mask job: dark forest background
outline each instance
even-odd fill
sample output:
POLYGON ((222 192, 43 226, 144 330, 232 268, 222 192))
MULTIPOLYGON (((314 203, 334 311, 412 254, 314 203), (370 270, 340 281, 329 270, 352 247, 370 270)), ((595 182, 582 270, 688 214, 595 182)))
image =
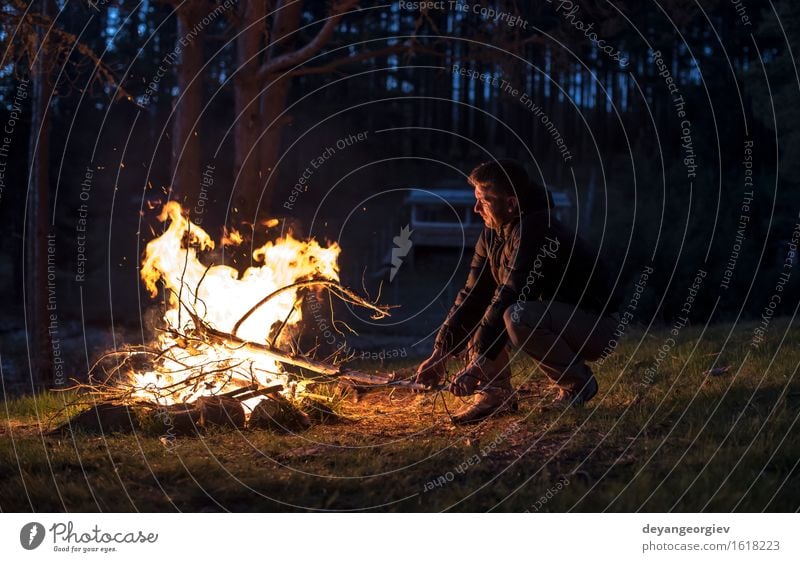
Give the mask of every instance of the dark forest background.
MULTIPOLYGON (((410 188, 461 185, 472 166, 491 157, 517 157, 547 186, 567 192, 574 204, 572 222, 610 264, 622 303, 629 299, 644 267, 654 268, 635 320, 645 325, 673 322, 699 269, 709 272, 691 312, 691 322, 752 320, 762 316, 787 258, 800 207, 800 160, 796 155, 800 121, 800 83, 793 48, 800 44, 800 5, 790 1, 583 1, 569 18, 557 2, 467 2, 521 17, 527 26, 492 21, 473 10, 409 9, 402 3, 295 1, 237 2, 154 0, 97 3, 11 0, 1 7, 0 125, 13 123, 0 202, 2 269, 2 359, 5 376, 47 371, 52 347, 48 303, 57 297, 58 336, 78 353, 68 361, 78 373, 97 350, 141 333, 144 339, 158 308, 141 290, 137 268, 145 244, 161 226, 155 219, 157 208, 170 197, 180 200, 215 238, 226 225, 250 230, 254 244, 265 240, 264 218, 278 217, 304 235, 341 242, 343 282, 357 288, 375 289, 369 280, 408 216, 402 203, 410 188), (531 99, 556 127, 573 157, 565 163, 549 129, 519 97, 490 82, 453 73, 453 65, 508 83, 531 99), (308 164, 339 140, 365 132, 367 138, 335 153, 315 173, 291 209, 285 203, 308 164), (687 164, 682 122, 653 51, 657 50, 685 103, 693 160, 687 164), (753 194, 743 231, 737 235, 746 199, 744 146, 752 141, 753 194), (593 22, 597 35, 625 55, 625 66, 603 52, 573 22, 593 22), (84 219, 87 232, 85 280, 78 280, 78 227, 84 219), (52 252, 57 271, 48 293, 47 252, 52 252), (728 288, 720 286, 736 246, 737 256, 728 288), (202 187, 208 166, 213 166, 213 185, 202 187)), ((386 294, 389 301, 405 305, 388 336, 428 337, 448 307, 470 249, 445 258, 418 259, 386 294)), ((800 276, 795 259, 791 278, 775 314, 795 314, 800 276)), ((246 248, 219 258, 243 267, 249 259, 246 248)))

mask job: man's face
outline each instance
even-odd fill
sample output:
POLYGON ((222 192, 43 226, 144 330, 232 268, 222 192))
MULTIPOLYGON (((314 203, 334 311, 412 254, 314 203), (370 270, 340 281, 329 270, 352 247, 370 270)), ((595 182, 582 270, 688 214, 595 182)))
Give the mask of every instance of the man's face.
POLYGON ((491 184, 475 184, 474 189, 476 200, 476 204, 474 210, 483 220, 486 226, 491 229, 500 230, 503 225, 511 221, 516 212, 516 198, 507 196, 491 186, 491 184))

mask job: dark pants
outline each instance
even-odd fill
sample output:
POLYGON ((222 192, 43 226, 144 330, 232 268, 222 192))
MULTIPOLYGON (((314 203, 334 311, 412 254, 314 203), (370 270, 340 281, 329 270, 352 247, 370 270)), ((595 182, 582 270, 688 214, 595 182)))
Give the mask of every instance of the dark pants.
POLYGON ((617 323, 614 318, 602 316, 576 308, 572 305, 556 302, 533 301, 513 305, 506 310, 504 317, 507 332, 512 345, 523 350, 535 360, 546 375, 559 386, 569 391, 579 391, 592 375, 585 363, 599 358, 611 339, 617 323))

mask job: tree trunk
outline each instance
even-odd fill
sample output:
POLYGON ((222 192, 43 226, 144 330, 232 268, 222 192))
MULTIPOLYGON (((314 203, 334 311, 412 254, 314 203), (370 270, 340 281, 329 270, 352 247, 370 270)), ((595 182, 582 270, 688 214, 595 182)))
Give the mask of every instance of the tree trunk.
POLYGON ((284 127, 291 121, 290 115, 280 115, 286 108, 291 77, 284 77, 277 79, 270 77, 268 89, 262 92, 260 100, 263 126, 266 128, 260 144, 260 160, 262 176, 256 185, 251 186, 255 192, 253 195, 259 210, 270 212, 272 200, 278 177, 275 168, 281 153, 284 127))
MULTIPOLYGON (((270 174, 274 174, 276 165, 281 152, 284 128, 292 119, 287 115, 280 116, 286 108, 291 79, 285 76, 281 78, 279 74, 269 76, 262 86, 264 89, 260 96, 260 110, 264 132, 259 149, 260 163, 262 175, 257 185, 252 186, 258 207, 269 213, 273 194, 276 185, 277 175, 273 175, 269 181, 270 174)), ((293 47, 297 42, 295 32, 300 24, 302 9, 302 2, 290 2, 282 1, 277 10, 272 38, 275 42, 269 50, 269 56, 272 58, 293 47)))
POLYGON ((177 67, 177 82, 180 92, 180 98, 175 98, 174 118, 172 126, 171 157, 173 172, 173 197, 181 202, 185 208, 194 209, 200 192, 202 159, 202 139, 200 135, 198 120, 203 107, 203 77, 201 69, 203 64, 203 47, 205 31, 200 23, 205 14, 201 7, 192 3, 183 3, 178 11, 177 40, 186 39, 181 45, 180 61, 177 67), (188 34, 193 30, 198 34, 192 37, 188 34))
POLYGON ((264 19, 266 7, 263 2, 249 2, 244 4, 242 18, 241 31, 236 39, 237 57, 237 73, 234 79, 234 97, 236 120, 234 131, 235 154, 234 159, 234 214, 238 217, 254 223, 256 198, 252 197, 259 179, 259 152, 256 144, 260 129, 260 121, 258 95, 258 84, 255 78, 259 65, 259 51, 262 47, 262 40, 265 26, 264 19))
MULTIPOLYGON (((53 347, 50 340, 57 341, 59 329, 56 284, 56 265, 55 240, 48 237, 49 179, 49 144, 50 122, 48 108, 53 88, 45 62, 48 55, 46 44, 40 51, 31 69, 32 86, 31 99, 31 127, 29 141, 29 170, 28 196, 24 234, 24 297, 25 317, 29 339, 28 353, 30 358, 31 378, 34 392, 57 384, 64 385, 63 374, 58 381, 54 379, 53 347), (48 254, 48 244, 52 244, 53 254, 48 254)), ((46 16, 53 14, 52 0, 42 0, 42 14, 46 16)), ((45 29, 39 29, 37 41, 40 45, 44 38, 45 29)))

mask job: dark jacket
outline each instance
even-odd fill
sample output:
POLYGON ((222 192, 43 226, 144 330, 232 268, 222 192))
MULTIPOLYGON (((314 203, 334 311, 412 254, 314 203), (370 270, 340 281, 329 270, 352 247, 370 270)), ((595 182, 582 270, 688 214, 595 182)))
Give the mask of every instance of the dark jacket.
POLYGON ((501 233, 485 227, 478 239, 467 279, 436 338, 435 347, 449 353, 459 353, 471 341, 471 354, 479 354, 493 360, 508 341, 503 316, 507 308, 538 300, 566 303, 600 315, 613 313, 611 306, 611 286, 607 272, 596 253, 591 251, 585 242, 560 223, 545 210, 521 215, 521 219, 503 226, 501 233))

